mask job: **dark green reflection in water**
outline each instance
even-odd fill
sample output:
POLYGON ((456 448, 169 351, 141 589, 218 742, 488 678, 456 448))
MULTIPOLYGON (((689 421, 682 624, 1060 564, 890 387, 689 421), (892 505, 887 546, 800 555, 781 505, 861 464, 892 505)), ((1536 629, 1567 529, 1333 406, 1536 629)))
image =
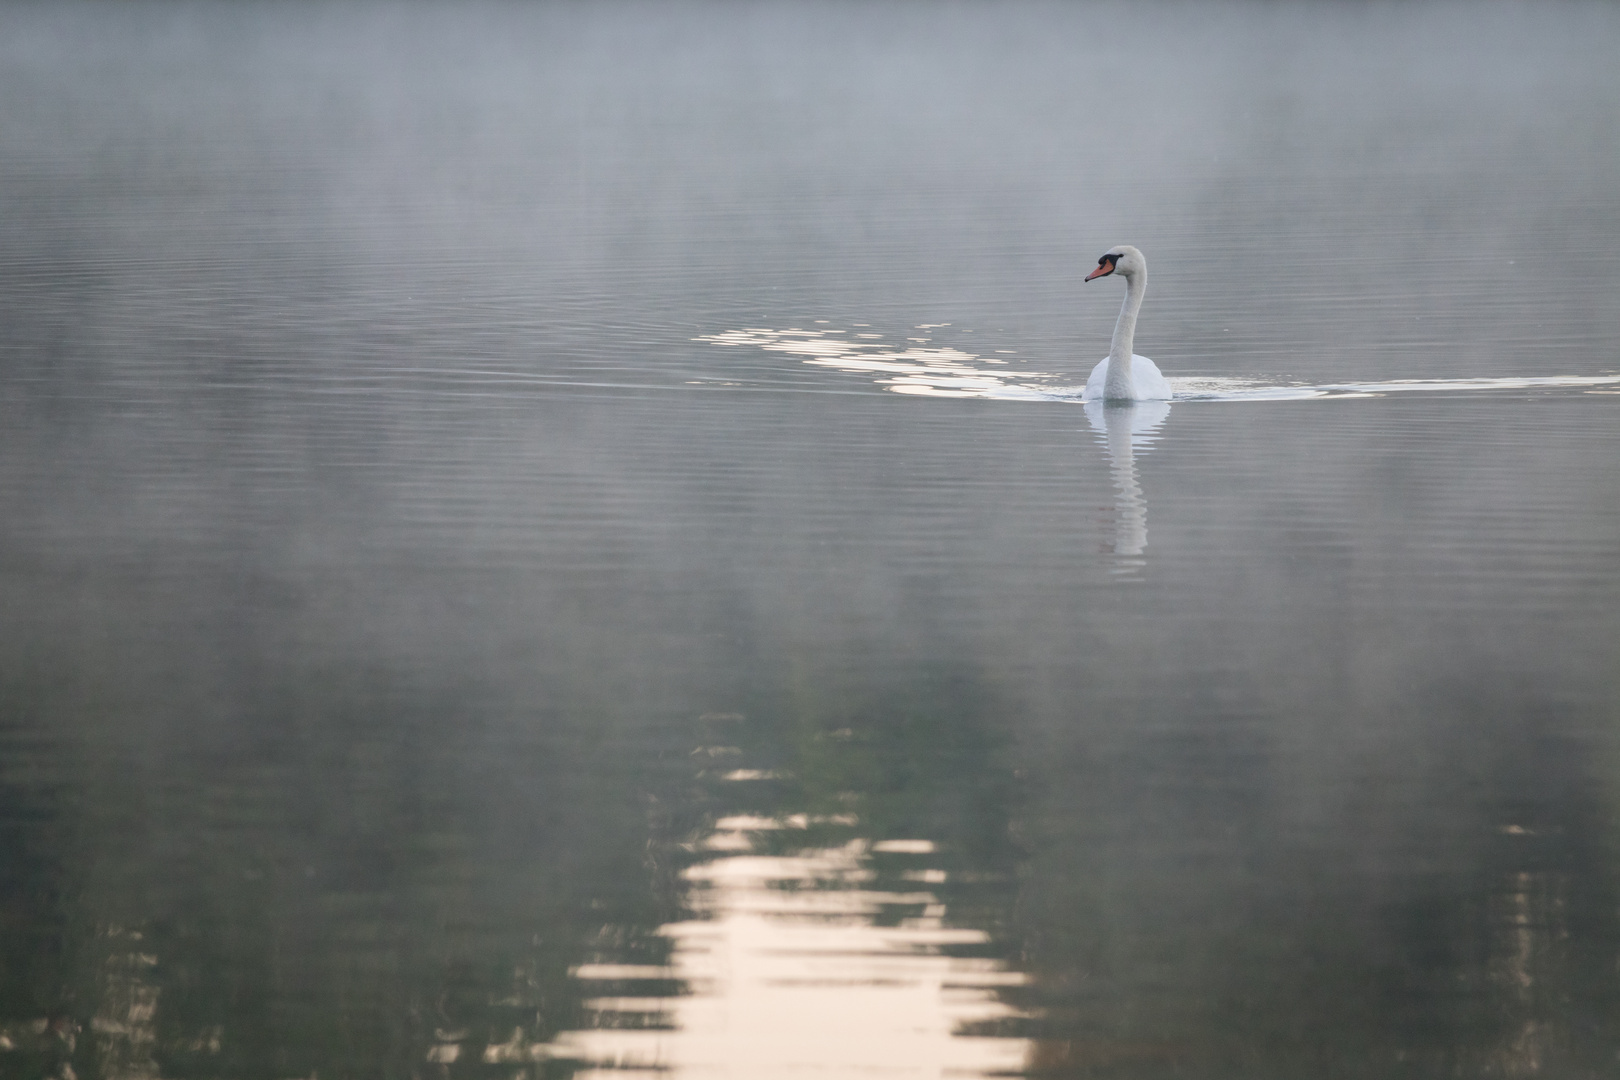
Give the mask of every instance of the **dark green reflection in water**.
MULTIPOLYGON (((138 746, 91 748, 155 703, 112 696, 80 745, 56 748, 43 774, 72 772, 73 782, 49 784, 8 751, 7 844, 27 858, 7 859, 7 907, 7 1037, 39 1061, 70 1058, 81 1075, 117 1075, 159 1068, 164 1075, 412 1075, 439 1031, 516 1016, 532 1026, 537 1009, 563 1023, 574 1008, 564 976, 592 922, 653 923, 658 909, 643 879, 644 817, 632 792, 614 785, 599 760, 582 759, 587 739, 554 722, 546 740, 506 749, 505 763, 469 747, 481 731, 465 700, 396 672, 362 677, 270 670, 255 700, 231 702, 252 718, 221 743, 200 736, 188 746, 144 756, 138 746), (52 1031, 32 1031, 35 1017, 50 1018, 52 1031)), ((83 725, 85 713, 36 693, 29 725, 83 725)), ((182 708, 207 714, 224 704, 193 697, 182 708)))
MULTIPOLYGON (((1451 817, 1431 815, 1395 848, 1273 820, 1263 776, 1279 763, 1242 714, 1206 700, 1198 735, 1178 721, 1198 688, 1174 684, 1146 694, 1130 716, 1097 724, 1084 762, 1016 762, 1004 736, 1019 701, 968 665, 789 658, 761 669, 716 709, 658 716, 620 713, 620 691, 573 675, 578 704, 502 714, 471 685, 433 685, 405 671, 262 670, 232 704, 254 720, 213 738, 199 728, 160 755, 120 741, 160 702, 135 695, 140 641, 101 653, 56 642, 55 657, 79 654, 87 670, 35 668, 6 686, 4 999, 9 1074, 47 1074, 69 1061, 80 1075, 485 1075, 485 1055, 521 1029, 527 1046, 595 1022, 569 969, 583 962, 667 965, 670 943, 656 928, 683 916, 679 870, 706 856, 682 847, 724 814, 858 816, 860 825, 775 835, 779 851, 851 836, 933 838, 952 880, 938 887, 956 925, 989 931, 988 955, 1009 957, 1031 980, 1003 994, 1032 1017, 995 1033, 1035 1038, 1029 1066, 1035 1075, 1227 1076, 1601 1073, 1613 1053, 1611 943, 1620 938, 1609 824, 1574 745, 1537 723, 1537 704, 1491 686, 1414 701, 1455 760, 1451 817), (723 779, 738 768, 782 775, 746 783, 723 779), (459 1045, 457 1060, 432 1062, 435 1046, 459 1045), (1014 778, 1025 767, 1042 782, 1031 789, 1014 778)), ((185 704, 205 716, 225 704, 193 685, 185 704)), ((676 985, 635 985, 639 994, 675 993, 676 985)), ((561 1076, 571 1063, 525 1066, 561 1076)))
MULTIPOLYGON (((1416 795, 1388 789, 1389 777, 1368 776, 1338 830, 1324 832, 1320 822, 1277 820, 1300 807, 1278 805, 1274 770, 1296 767, 1264 740, 1243 736, 1244 721, 1210 702, 1203 736, 1161 724, 1151 703, 1131 721, 1158 732, 1098 759, 1071 788, 1046 802, 1025 882, 1021 926, 1039 1000, 1050 1008, 1034 1064, 1060 1075, 1186 1075, 1281 1076, 1601 1075, 1613 1066, 1616 1032, 1602 1015, 1617 999, 1612 969, 1616 902, 1613 817, 1587 775, 1586 748, 1540 730, 1536 706, 1499 687, 1420 699, 1392 720, 1439 726, 1445 733, 1433 753, 1454 755, 1419 798, 1448 806, 1450 813, 1411 816, 1389 803, 1416 795), (1159 765, 1149 780, 1128 758, 1148 754, 1159 765), (1215 786, 1192 779, 1225 776, 1215 786)), ((1319 706, 1330 724, 1365 720, 1325 701, 1319 706)))
MULTIPOLYGON (((617 692, 575 672, 558 672, 552 701, 513 713, 479 701, 480 687, 435 685, 406 671, 377 668, 363 674, 267 665, 235 682, 240 695, 219 701, 203 686, 161 685, 149 699, 132 694, 147 647, 209 647, 175 626, 153 641, 138 632, 100 654, 53 641, 55 658, 78 655, 86 666, 10 686, 5 780, 7 1067, 50 1073, 69 1061, 80 1075, 417 1075, 428 1066, 476 1076, 486 1051, 520 1028, 530 1043, 594 1022, 568 969, 590 959, 664 965, 670 944, 655 929, 683 915, 678 871, 695 859, 682 845, 725 813, 858 816, 862 836, 931 836, 962 880, 952 914, 1007 938, 1014 849, 1006 841, 1012 782, 998 749, 1001 713, 979 679, 952 669, 831 674, 797 662, 739 694, 742 711, 631 716, 617 692), (189 727, 155 747, 138 745, 142 715, 189 727), (742 784, 722 778, 739 767, 771 770, 782 778, 742 784), (447 1043, 464 1048, 456 1061, 430 1060, 447 1043), (75 733, 37 746, 51 727, 75 733)), ((851 834, 834 824, 798 833, 810 845, 851 834)))

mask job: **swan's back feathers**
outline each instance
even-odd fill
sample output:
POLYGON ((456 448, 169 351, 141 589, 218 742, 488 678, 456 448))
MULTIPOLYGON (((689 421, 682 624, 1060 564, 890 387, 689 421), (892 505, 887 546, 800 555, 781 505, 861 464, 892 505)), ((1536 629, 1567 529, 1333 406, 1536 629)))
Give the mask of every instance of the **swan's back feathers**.
MULTIPOLYGON (((1144 356, 1133 354, 1131 360, 1131 374, 1135 392, 1134 400, 1170 400, 1173 396, 1172 389, 1153 361, 1144 356)), ((1105 358, 1091 372, 1082 395, 1083 401, 1100 401, 1104 399, 1104 388, 1109 359, 1105 358)))

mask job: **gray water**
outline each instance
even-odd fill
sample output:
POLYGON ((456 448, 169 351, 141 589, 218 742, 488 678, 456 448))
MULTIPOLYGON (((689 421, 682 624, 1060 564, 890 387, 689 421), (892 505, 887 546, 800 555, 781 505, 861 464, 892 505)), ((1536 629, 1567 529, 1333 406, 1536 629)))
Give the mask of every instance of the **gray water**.
POLYGON ((1620 1073, 1620 64, 1620 12, 1608 4, 60 4, 0 8, 0 1077, 732 1077, 1014 1075, 1069 1078, 1602 1077, 1620 1073), (1106 350, 1123 288, 1083 276, 1117 242, 1141 247, 1153 270, 1136 342, 1179 386, 1169 406, 1081 407, 1076 390, 1106 350))

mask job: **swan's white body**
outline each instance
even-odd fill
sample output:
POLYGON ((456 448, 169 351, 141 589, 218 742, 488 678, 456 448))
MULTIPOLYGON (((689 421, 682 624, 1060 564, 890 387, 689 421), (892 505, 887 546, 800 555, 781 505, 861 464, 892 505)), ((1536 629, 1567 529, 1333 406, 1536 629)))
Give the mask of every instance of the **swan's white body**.
POLYGON ((1116 325, 1109 356, 1091 371, 1081 400, 1115 402, 1165 400, 1173 398, 1173 390, 1151 359, 1133 353, 1134 333, 1137 317, 1146 289, 1146 261, 1139 250, 1126 244, 1112 249, 1099 260, 1099 267, 1085 279, 1116 274, 1126 279, 1127 291, 1116 325))
POLYGON ((1116 395, 1106 393, 1107 378, 1110 365, 1113 361, 1111 356, 1099 362, 1089 375, 1082 397, 1082 401, 1133 401, 1168 400, 1173 396, 1173 392, 1165 378, 1152 360, 1144 356, 1131 354, 1129 385, 1127 393, 1116 395))

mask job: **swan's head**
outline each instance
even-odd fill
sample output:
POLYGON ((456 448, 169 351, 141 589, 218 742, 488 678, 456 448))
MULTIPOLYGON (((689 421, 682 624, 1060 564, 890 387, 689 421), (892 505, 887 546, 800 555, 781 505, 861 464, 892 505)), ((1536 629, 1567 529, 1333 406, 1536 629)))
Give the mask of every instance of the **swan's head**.
POLYGON ((1145 259, 1139 250, 1129 245, 1119 245, 1112 248, 1098 259, 1098 267, 1086 276, 1085 281, 1117 273, 1129 279, 1145 272, 1145 259))

